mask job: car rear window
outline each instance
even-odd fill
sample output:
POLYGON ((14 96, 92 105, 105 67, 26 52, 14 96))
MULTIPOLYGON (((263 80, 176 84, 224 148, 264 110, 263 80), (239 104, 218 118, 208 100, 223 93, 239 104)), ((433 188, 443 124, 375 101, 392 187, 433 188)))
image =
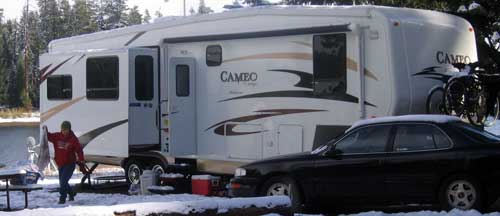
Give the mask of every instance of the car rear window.
POLYGON ((500 143, 500 137, 473 125, 462 122, 451 123, 460 130, 460 131, 464 133, 468 136, 472 138, 481 142, 490 143, 500 143))

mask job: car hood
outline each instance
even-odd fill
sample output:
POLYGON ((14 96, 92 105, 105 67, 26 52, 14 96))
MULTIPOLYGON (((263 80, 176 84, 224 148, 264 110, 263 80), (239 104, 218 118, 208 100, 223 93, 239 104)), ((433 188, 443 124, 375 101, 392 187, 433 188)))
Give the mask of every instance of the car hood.
POLYGON ((304 152, 300 153, 291 154, 276 156, 260 160, 250 163, 242 167, 248 167, 256 165, 258 165, 266 163, 272 163, 288 161, 307 160, 313 157, 313 153, 312 155, 311 152, 304 152))

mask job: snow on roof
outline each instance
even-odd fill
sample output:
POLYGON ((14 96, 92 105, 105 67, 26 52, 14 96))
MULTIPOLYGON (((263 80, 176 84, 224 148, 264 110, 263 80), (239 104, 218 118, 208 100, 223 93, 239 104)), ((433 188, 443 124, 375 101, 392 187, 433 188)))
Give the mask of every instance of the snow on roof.
POLYGON ((457 117, 453 116, 445 115, 403 115, 401 116, 396 116, 380 117, 362 120, 360 120, 354 123, 346 132, 351 130, 352 129, 360 126, 380 123, 397 122, 426 122, 443 123, 461 121, 461 119, 457 117))

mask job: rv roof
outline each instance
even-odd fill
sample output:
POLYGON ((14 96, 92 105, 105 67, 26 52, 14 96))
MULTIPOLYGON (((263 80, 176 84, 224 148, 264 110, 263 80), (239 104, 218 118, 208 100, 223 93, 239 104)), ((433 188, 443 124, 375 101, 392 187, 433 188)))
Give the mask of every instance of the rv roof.
POLYGON ((375 124, 379 123, 400 122, 426 122, 443 123, 461 121, 461 119, 457 117, 453 116, 443 115, 405 115, 401 116, 398 116, 380 117, 362 120, 360 120, 354 123, 346 132, 349 131, 354 128, 361 126, 375 124))
MULTIPOLYGON (((99 32, 55 40, 49 43, 49 52, 56 51, 68 51, 61 47, 68 45, 80 44, 84 45, 89 41, 93 41, 109 39, 116 40, 117 37, 129 34, 135 34, 149 32, 153 30, 157 30, 176 27, 198 23, 204 23, 229 19, 257 16, 287 16, 291 17, 296 16, 319 17, 324 16, 353 17, 361 18, 372 16, 371 11, 377 11, 388 17, 396 17, 401 19, 415 17, 425 17, 426 20, 439 20, 440 25, 453 25, 457 20, 453 18, 447 18, 453 16, 438 12, 434 12, 423 10, 403 8, 395 8, 379 6, 268 6, 264 7, 257 7, 231 10, 220 13, 196 16, 191 16, 180 18, 175 18, 160 20, 156 22, 99 32)), ((164 38, 191 36, 193 35, 193 31, 187 31, 186 35, 179 35, 175 32, 168 32, 160 33, 164 37, 158 40, 158 44, 164 38)), ((223 32, 242 31, 240 30, 234 30, 235 26, 217 26, 212 28, 218 32, 223 32)), ((203 31, 201 34, 211 34, 203 31)), ((95 49, 95 47, 87 47, 90 49, 95 49)), ((264 26, 262 30, 266 30, 264 26)), ((293 28, 293 26, 288 27, 293 28)))

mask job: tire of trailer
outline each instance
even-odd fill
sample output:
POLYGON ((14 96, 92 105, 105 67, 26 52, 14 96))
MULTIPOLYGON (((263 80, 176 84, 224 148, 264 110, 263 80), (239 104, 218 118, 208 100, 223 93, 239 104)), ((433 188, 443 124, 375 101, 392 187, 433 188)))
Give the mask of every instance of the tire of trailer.
POLYGON ((141 176, 144 169, 144 168, 138 159, 131 159, 129 160, 128 160, 125 166, 125 174, 126 180, 128 184, 139 184, 140 182, 140 174, 141 176))

